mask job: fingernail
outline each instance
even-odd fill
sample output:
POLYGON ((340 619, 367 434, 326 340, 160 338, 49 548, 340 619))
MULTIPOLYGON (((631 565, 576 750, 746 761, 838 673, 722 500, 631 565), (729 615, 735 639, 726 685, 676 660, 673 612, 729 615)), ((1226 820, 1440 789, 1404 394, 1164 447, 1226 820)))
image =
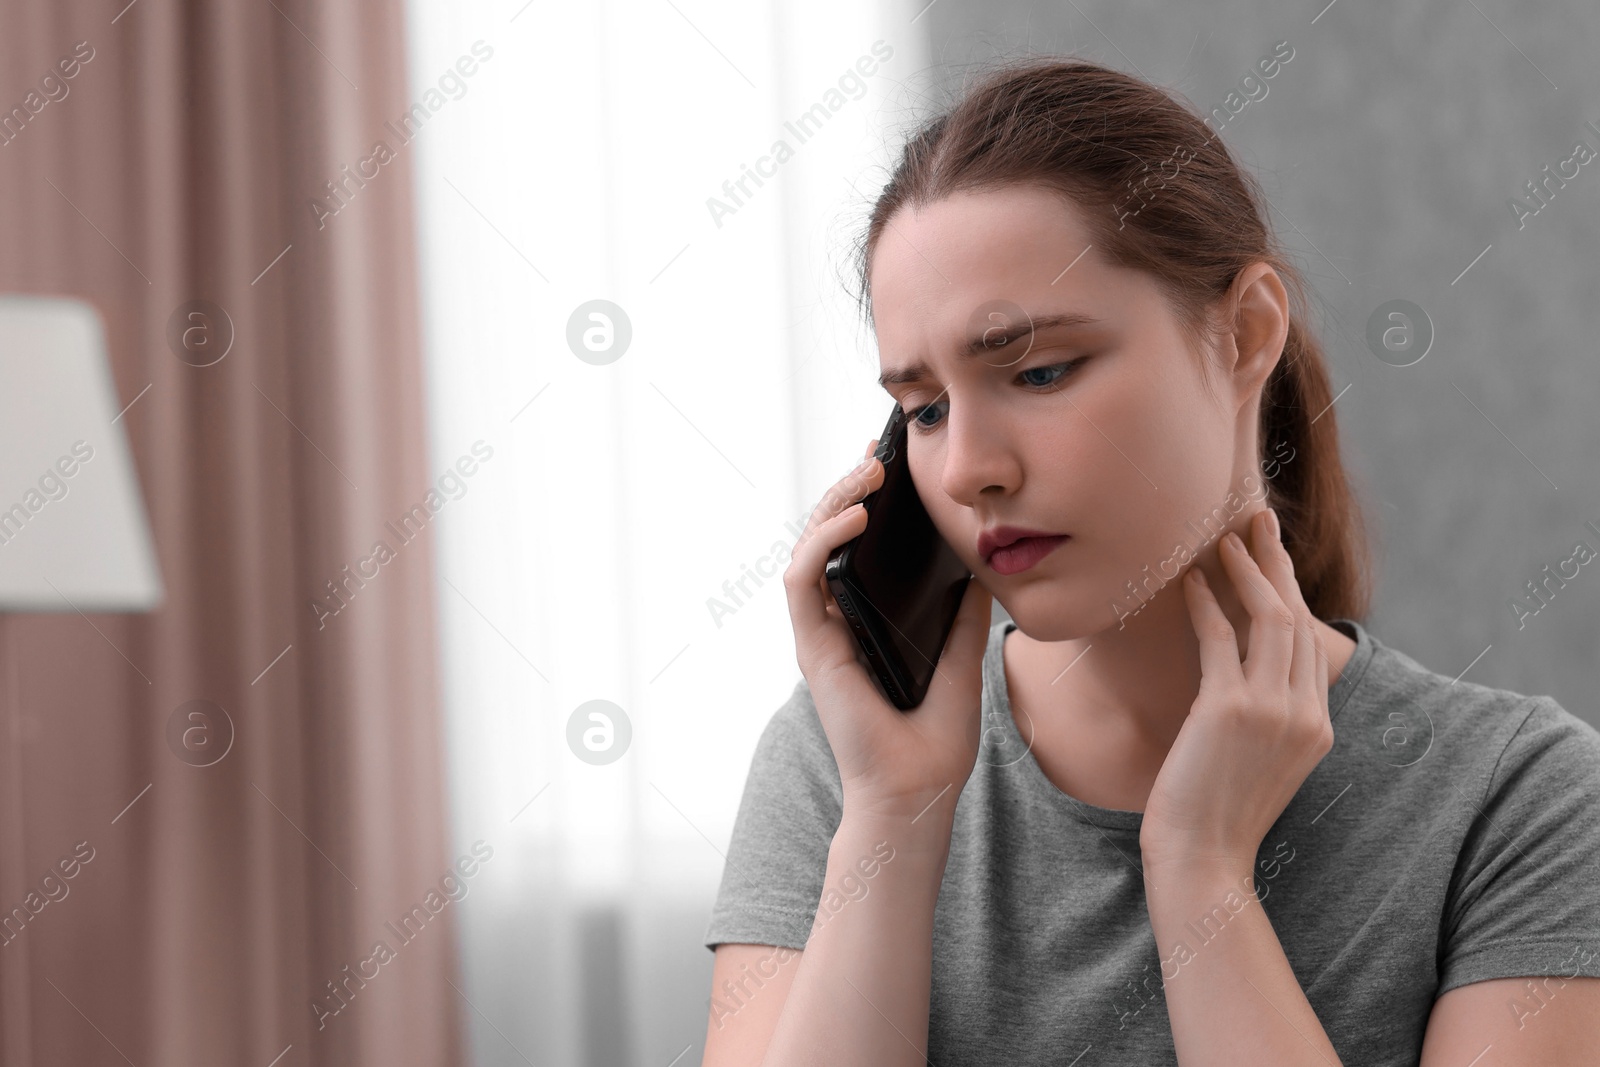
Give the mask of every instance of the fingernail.
POLYGON ((1244 547, 1242 539, 1234 531, 1230 531, 1226 534, 1224 539, 1232 549, 1243 551, 1244 547))
POLYGON ((1281 539, 1281 526, 1279 518, 1274 508, 1267 508, 1269 528, 1274 539, 1281 539))

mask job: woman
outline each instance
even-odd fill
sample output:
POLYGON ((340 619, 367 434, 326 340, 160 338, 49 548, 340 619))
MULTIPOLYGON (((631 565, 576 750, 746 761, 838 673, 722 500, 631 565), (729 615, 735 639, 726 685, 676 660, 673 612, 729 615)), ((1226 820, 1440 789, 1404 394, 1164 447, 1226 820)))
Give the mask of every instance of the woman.
POLYGON ((1307 328, 1303 282, 1272 241, 1258 188, 1195 114, 1149 83, 1089 63, 1037 61, 998 71, 913 137, 874 208, 861 250, 863 295, 879 340, 884 386, 912 421, 908 463, 929 515, 974 574, 926 701, 902 714, 878 690, 821 578, 828 554, 865 527, 859 499, 881 482, 881 465, 868 458, 816 508, 785 575, 802 681, 766 728, 751 769, 706 941, 716 952, 705 1064, 1345 1064, 1594 1063, 1600 1004, 1600 734, 1547 697, 1529 697, 1435 674, 1365 630, 1367 565, 1359 515, 1342 468, 1324 356, 1307 328), (991 597, 1015 620, 990 625, 991 597))

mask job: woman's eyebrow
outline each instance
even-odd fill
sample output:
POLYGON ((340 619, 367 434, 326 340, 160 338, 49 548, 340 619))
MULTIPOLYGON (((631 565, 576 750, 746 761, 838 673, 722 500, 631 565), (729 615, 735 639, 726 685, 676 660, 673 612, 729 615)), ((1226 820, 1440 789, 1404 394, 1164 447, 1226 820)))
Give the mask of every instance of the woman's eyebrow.
MULTIPOLYGON (((958 359, 970 359, 993 351, 1031 334, 1054 329, 1099 325, 1102 320, 1081 313, 1072 312, 1045 315, 1017 322, 1003 329, 991 328, 969 340, 957 353, 958 359)), ((879 386, 885 388, 893 384, 910 384, 924 381, 932 374, 926 363, 920 361, 902 369, 886 371, 878 377, 879 386)))

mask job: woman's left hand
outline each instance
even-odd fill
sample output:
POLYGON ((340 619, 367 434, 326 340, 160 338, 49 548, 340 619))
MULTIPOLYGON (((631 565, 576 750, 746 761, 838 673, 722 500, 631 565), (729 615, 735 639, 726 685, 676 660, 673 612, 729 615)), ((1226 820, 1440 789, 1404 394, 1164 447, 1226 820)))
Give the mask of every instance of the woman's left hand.
POLYGON ((1232 533, 1224 537, 1218 553, 1250 620, 1246 658, 1241 664, 1235 630, 1196 566, 1184 579, 1184 593, 1199 642, 1202 676, 1198 695, 1155 780, 1143 815, 1140 844, 1147 866, 1183 872, 1197 867, 1243 877, 1252 873, 1260 843, 1305 780, 1334 744, 1328 706, 1328 661, 1320 633, 1300 591, 1289 556, 1278 536, 1276 515, 1263 510, 1252 522, 1253 556, 1232 533))

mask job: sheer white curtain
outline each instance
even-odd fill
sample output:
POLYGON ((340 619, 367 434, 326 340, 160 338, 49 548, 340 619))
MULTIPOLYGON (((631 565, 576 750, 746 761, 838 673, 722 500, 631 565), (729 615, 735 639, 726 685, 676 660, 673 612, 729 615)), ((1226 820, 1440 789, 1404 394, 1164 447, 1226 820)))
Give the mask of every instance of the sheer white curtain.
POLYGON ((577 5, 411 1, 413 109, 374 136, 416 156, 431 404, 452 813, 457 850, 491 849, 457 907, 474 1064, 659 1064, 699 1062, 712 958, 700 942, 750 755, 761 728, 798 679, 779 561, 819 494, 856 461, 887 413, 873 342, 846 294, 850 248, 902 128, 927 102, 920 0, 837 0, 769 7, 723 0, 605 0, 577 5))

